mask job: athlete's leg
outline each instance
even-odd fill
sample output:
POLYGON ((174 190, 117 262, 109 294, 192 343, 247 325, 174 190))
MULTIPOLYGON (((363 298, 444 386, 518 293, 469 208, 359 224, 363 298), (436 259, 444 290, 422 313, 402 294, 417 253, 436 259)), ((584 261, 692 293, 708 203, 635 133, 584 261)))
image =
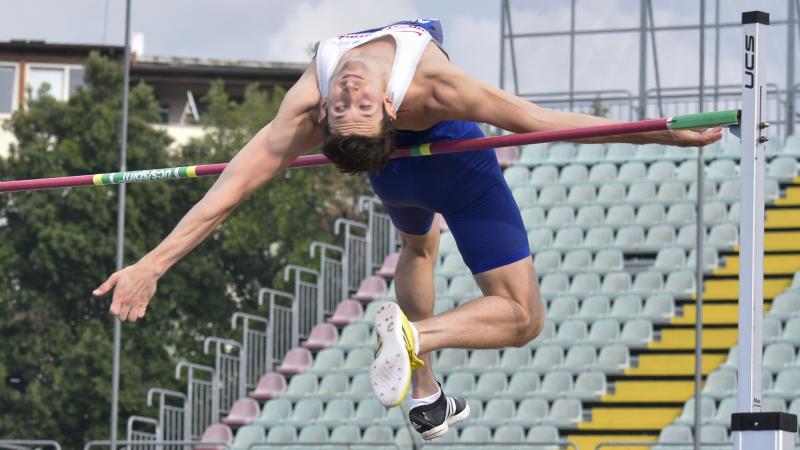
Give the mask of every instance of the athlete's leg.
POLYGON ((481 348, 498 348, 510 346, 523 346, 537 336, 543 328, 544 312, 538 285, 531 258, 527 258, 475 275, 476 281, 485 296, 469 302, 457 308, 434 317, 414 322, 420 336, 419 344, 421 353, 452 347, 476 349, 481 348))
MULTIPOLYGON (((400 232, 403 244, 395 273, 395 286, 398 303, 410 321, 419 321, 432 317, 434 307, 435 293, 433 273, 438 252, 439 238, 439 230, 438 223, 434 223, 430 230, 424 235, 414 235, 400 232)), ((419 356, 426 364, 412 372, 412 398, 422 398, 434 394, 438 389, 432 370, 429 353, 421 352, 419 356)))

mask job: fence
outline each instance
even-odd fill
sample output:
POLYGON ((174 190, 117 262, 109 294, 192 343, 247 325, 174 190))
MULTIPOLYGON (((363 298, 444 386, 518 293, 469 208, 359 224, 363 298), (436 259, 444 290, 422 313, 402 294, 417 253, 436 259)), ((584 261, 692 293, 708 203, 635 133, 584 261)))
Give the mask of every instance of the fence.
POLYGON ((258 303, 260 307, 263 303, 265 295, 269 294, 269 315, 268 338, 272 340, 272 345, 267 345, 267 352, 268 369, 272 370, 276 363, 280 362, 290 349, 297 346, 299 342, 297 314, 295 312, 296 303, 293 296, 288 293, 263 287, 259 292, 258 303))
POLYGON ((23 449, 25 450, 29 450, 29 446, 35 446, 38 448, 42 446, 52 447, 56 450, 61 450, 61 446, 58 442, 51 440, 34 440, 18 439, 20 440, 12 439, 0 439, 0 448, 19 450, 23 449))
POLYGON ((129 450, 146 450, 153 446, 165 446, 191 448, 199 446, 208 447, 215 447, 227 450, 231 448, 228 443, 215 441, 203 442, 196 440, 168 441, 136 442, 134 441, 117 441, 113 443, 109 440, 95 440, 89 442, 84 446, 84 450, 90 450, 94 448, 106 447, 111 448, 121 446, 125 446, 129 450))
POLYGON ((347 298, 358 289, 361 280, 366 277, 367 273, 366 260, 367 262, 367 234, 368 230, 367 225, 347 219, 339 218, 334 222, 334 234, 339 236, 342 226, 344 226, 343 278, 344 290, 344 294, 343 298, 347 298))
POLYGON ((220 412, 227 412, 235 401, 246 394, 244 381, 245 369, 241 367, 245 360, 242 356, 242 348, 240 343, 232 340, 215 337, 207 337, 204 341, 203 349, 205 354, 209 353, 210 345, 214 343, 214 365, 215 383, 218 387, 216 393, 219 397, 218 402, 220 412))
POLYGON ((151 443, 161 440, 158 421, 154 419, 140 416, 129 416, 127 423, 127 441, 141 443, 144 445, 138 447, 144 450, 161 450, 151 443), (145 425, 152 429, 148 431, 137 430, 137 424, 145 425))
POLYGON ((337 246, 317 241, 313 241, 310 247, 310 257, 315 258, 318 249, 320 253, 320 276, 321 284, 318 294, 323 298, 324 311, 325 315, 333 314, 338 303, 343 299, 348 297, 347 288, 343 282, 344 266, 343 268, 344 248, 337 246), (329 255, 329 252, 338 253, 338 258, 329 255))
MULTIPOLYGON (((610 449, 615 448, 619 449, 638 448, 657 450, 694 450, 694 444, 690 443, 669 443, 647 442, 625 442, 619 441, 613 442, 612 441, 599 443, 594 450, 610 449)), ((700 443, 700 448, 710 450, 723 450, 733 448, 733 444, 729 441, 724 443, 700 443)))
POLYGON ((242 371, 244 374, 244 385, 247 389, 251 389, 255 388, 261 376, 271 368, 271 362, 268 357, 269 353, 268 349, 270 344, 269 331, 269 321, 261 317, 239 312, 237 312, 232 315, 231 324, 232 329, 237 329, 237 324, 241 319, 242 325, 242 344, 241 353, 243 357, 244 367, 242 371))
POLYGON ((382 203, 378 198, 373 197, 361 196, 358 203, 359 210, 363 212, 366 211, 368 216, 367 224, 366 257, 366 264, 367 272, 371 273, 380 268, 384 260, 388 255, 397 251, 400 241, 396 228, 394 227, 388 214, 378 211, 378 208, 382 208, 382 203))
POLYGON ((219 387, 216 381, 214 370, 210 367, 181 361, 176 365, 176 379, 180 380, 184 367, 187 373, 187 383, 186 406, 184 418, 184 429, 193 438, 199 438, 206 428, 217 420, 219 416, 218 391, 219 387), (197 378, 199 374, 204 374, 206 378, 197 378))
POLYGON ((147 405, 152 407, 155 396, 158 395, 158 427, 160 431, 160 439, 169 440, 177 440, 186 439, 189 430, 184 427, 186 412, 187 397, 181 393, 169 390, 157 388, 150 388, 147 393, 147 405), (171 403, 176 401, 180 401, 179 406, 171 403))
POLYGON ((296 310, 298 325, 298 334, 300 339, 307 338, 312 328, 318 323, 322 322, 324 318, 324 306, 322 303, 322 299, 319 295, 319 286, 320 276, 317 271, 289 263, 284 270, 284 280, 288 282, 292 274, 294 274, 294 300, 297 304, 296 310))

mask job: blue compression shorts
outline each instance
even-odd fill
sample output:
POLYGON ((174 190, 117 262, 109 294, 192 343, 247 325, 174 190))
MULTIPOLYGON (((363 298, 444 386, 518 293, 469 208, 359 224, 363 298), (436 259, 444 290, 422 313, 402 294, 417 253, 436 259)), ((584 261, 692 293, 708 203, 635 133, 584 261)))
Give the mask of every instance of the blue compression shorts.
MULTIPOLYGON (((465 263, 475 275, 531 256, 531 252, 519 209, 504 178, 493 149, 477 151, 396 159, 378 173, 369 175, 374 191, 381 199, 387 212, 395 226, 404 233, 423 236, 430 230, 435 212, 441 213, 452 233, 465 263)), ((484 136, 475 122, 444 121, 427 130, 419 132, 398 132, 396 141, 398 147, 448 140, 475 138, 484 136)))

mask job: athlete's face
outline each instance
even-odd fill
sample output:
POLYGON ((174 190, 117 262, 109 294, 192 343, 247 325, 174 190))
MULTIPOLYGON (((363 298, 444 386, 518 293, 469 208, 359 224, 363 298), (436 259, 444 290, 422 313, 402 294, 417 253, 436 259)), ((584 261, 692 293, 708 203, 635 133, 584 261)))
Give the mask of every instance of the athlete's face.
POLYGON ((390 100, 385 92, 385 81, 372 70, 367 63, 357 60, 352 60, 345 63, 334 75, 331 80, 327 99, 323 99, 321 105, 321 120, 327 120, 330 129, 334 134, 343 135, 375 136, 381 133, 381 125, 384 111, 394 119, 394 113, 390 100))

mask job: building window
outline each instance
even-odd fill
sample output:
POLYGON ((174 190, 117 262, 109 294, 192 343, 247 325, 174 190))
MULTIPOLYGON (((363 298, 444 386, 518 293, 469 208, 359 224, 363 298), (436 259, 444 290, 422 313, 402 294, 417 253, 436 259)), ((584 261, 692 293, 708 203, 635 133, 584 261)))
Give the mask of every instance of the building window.
POLYGON ((80 66, 73 66, 29 64, 26 80, 26 87, 31 89, 32 98, 38 98, 40 91, 47 84, 47 93, 58 101, 66 101, 75 91, 79 87, 84 85, 84 69, 80 66))
POLYGON ((6 65, 0 64, 0 115, 9 115, 15 110, 16 90, 16 66, 6 65))

